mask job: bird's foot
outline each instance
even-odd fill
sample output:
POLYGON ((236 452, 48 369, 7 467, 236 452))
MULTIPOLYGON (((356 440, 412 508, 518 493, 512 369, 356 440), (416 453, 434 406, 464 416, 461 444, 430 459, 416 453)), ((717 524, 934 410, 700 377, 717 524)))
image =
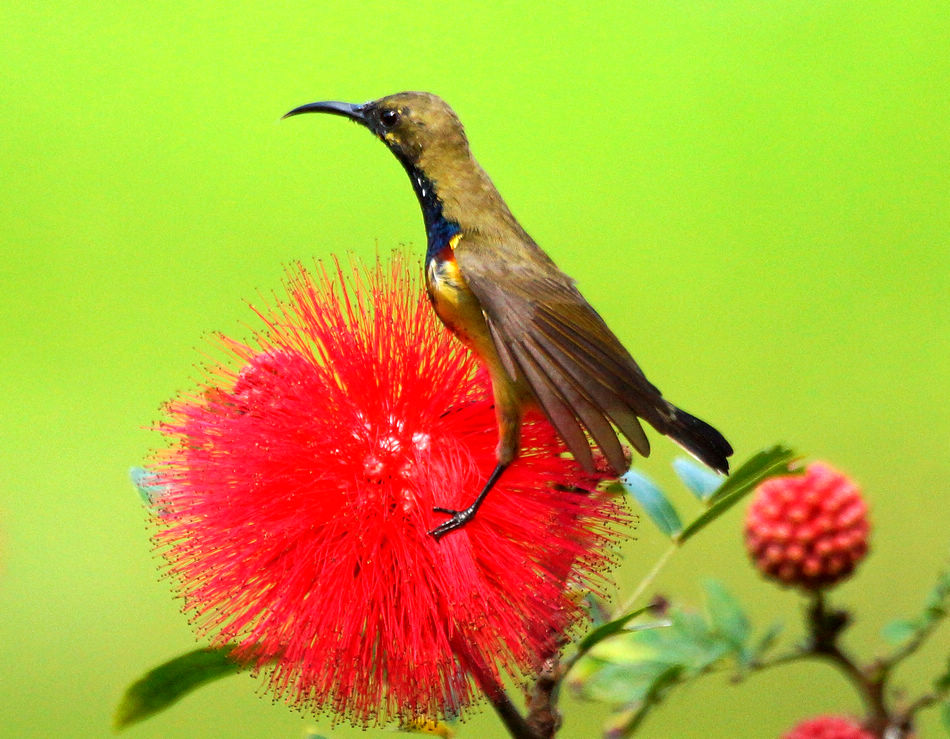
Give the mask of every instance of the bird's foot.
POLYGON ((458 510, 441 507, 434 507, 433 510, 440 513, 448 514, 450 518, 438 526, 427 532, 435 538, 439 539, 446 534, 465 525, 473 518, 477 509, 477 505, 473 505, 463 510, 458 510))
POLYGON ((492 488, 509 464, 499 462, 490 476, 484 487, 470 506, 462 510, 457 510, 437 506, 432 509, 436 512, 447 514, 450 518, 427 533, 437 539, 454 530, 463 526, 472 519, 492 488))

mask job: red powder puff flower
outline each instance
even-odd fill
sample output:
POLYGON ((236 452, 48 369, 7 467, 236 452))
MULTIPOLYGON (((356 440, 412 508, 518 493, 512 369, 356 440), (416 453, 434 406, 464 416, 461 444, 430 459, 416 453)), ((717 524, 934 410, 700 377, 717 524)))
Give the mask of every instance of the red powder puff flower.
POLYGON ((598 478, 583 474, 543 418, 526 419, 520 458, 505 473, 472 522, 438 540, 426 533, 445 519, 433 506, 463 507, 471 501, 495 465, 496 428, 489 381, 466 350, 435 320, 417 278, 397 256, 389 270, 315 272, 299 268, 287 279, 288 298, 261 315, 266 327, 253 347, 224 339, 226 349, 244 365, 236 372, 217 366, 198 394, 172 401, 161 429, 172 444, 152 464, 163 493, 155 505, 156 541, 198 632, 218 645, 236 641, 235 657, 265 671, 277 696, 303 709, 331 710, 360 724, 414 716, 455 714, 505 674, 531 674, 583 612, 571 589, 603 585, 599 574, 610 561, 611 524, 624 516, 615 503, 594 491, 598 478))
POLYGON ((868 551, 869 524, 866 505, 857 486, 848 477, 824 464, 814 463, 809 465, 804 475, 781 477, 768 480, 759 487, 748 510, 745 529, 747 548, 757 568, 764 574, 786 585, 794 585, 810 590, 830 586, 849 576, 868 551))
POLYGON ((874 739, 874 735, 866 731, 853 719, 847 717, 833 716, 819 716, 802 722, 787 732, 783 734, 782 739, 874 739))

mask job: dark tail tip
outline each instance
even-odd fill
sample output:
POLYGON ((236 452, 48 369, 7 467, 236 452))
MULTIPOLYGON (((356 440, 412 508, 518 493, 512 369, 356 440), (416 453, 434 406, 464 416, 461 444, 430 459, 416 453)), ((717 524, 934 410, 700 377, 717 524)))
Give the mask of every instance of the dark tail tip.
POLYGON ((663 432, 709 467, 723 474, 728 474, 729 470, 728 457, 733 454, 733 448, 720 432, 709 424, 679 409, 675 409, 667 427, 663 432))

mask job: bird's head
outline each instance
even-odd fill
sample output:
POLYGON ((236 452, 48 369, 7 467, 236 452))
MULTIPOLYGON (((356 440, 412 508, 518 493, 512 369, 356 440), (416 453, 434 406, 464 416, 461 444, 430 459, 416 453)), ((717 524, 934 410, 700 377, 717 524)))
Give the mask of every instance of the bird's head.
POLYGON ((432 219, 444 218, 464 228, 472 228, 484 232, 523 232, 486 174, 472 157, 463 126, 453 110, 438 96, 423 92, 402 92, 362 104, 328 101, 317 102, 299 106, 286 114, 284 118, 305 113, 330 113, 348 118, 366 127, 384 142, 406 169, 421 205, 428 228, 432 219))
POLYGON ((423 92, 401 92, 362 104, 357 104, 334 101, 321 101, 300 106, 285 114, 284 118, 305 113, 330 113, 348 118, 366 127, 384 142, 404 165, 426 171, 438 167, 440 162, 447 163, 454 159, 470 157, 468 144, 462 124, 452 109, 438 96, 423 92))

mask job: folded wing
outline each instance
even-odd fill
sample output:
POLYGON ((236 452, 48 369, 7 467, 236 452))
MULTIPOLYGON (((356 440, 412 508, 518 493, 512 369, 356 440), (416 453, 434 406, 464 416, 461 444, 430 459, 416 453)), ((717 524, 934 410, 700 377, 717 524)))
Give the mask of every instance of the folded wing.
POLYGON ((480 302, 501 361, 512 378, 523 377, 530 386, 541 407, 576 459, 588 470, 594 465, 585 429, 618 474, 628 467, 614 425, 640 454, 648 456, 651 447, 638 418, 646 420, 661 433, 666 434, 711 467, 726 473, 732 448, 716 429, 670 404, 648 380, 628 352, 574 286, 573 280, 560 272, 539 249, 499 257, 499 246, 468 235, 456 247, 455 258, 463 277, 480 302))

